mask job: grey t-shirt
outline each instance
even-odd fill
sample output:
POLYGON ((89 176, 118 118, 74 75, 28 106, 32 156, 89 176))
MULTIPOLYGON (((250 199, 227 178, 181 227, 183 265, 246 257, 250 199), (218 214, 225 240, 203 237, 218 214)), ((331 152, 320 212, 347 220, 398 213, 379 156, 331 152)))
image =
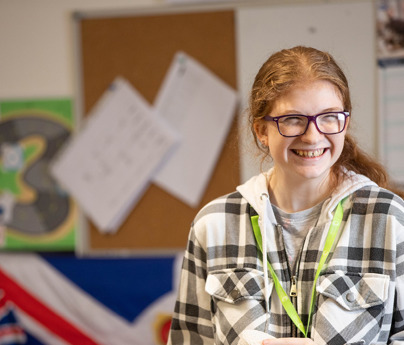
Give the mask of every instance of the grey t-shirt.
POLYGON ((296 262, 305 238, 310 230, 311 229, 316 226, 317 221, 321 213, 323 201, 312 208, 294 213, 288 213, 273 205, 272 206, 275 217, 277 221, 282 227, 284 243, 290 267, 294 275, 296 262))

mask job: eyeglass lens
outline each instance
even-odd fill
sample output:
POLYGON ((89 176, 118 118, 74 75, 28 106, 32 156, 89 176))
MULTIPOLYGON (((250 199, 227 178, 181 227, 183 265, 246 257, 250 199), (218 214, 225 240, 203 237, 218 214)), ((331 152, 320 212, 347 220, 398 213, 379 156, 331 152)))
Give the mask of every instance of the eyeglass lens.
MULTIPOLYGON (((327 113, 319 115, 315 118, 316 124, 319 131, 325 134, 333 134, 341 132, 344 128, 346 119, 344 113, 327 113)), ((308 126, 309 119, 306 116, 294 115, 279 118, 278 123, 278 127, 281 134, 287 136, 297 136, 303 134, 308 126)))

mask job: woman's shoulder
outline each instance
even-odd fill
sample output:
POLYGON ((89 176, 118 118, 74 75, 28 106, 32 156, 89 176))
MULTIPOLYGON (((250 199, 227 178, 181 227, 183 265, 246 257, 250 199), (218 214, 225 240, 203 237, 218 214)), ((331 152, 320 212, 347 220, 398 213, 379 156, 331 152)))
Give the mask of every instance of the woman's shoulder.
POLYGON ((359 232, 358 237, 362 236, 363 232, 367 233, 377 241, 381 234, 386 234, 385 236, 391 243, 384 242, 383 246, 389 246, 393 249, 397 247, 397 243, 404 243, 404 202, 401 197, 389 190, 376 185, 361 187, 351 195, 351 203, 349 204, 350 230, 359 232))
POLYGON ((400 196, 389 190, 381 187, 377 185, 369 185, 361 188, 355 191, 352 195, 352 200, 354 205, 368 205, 365 207, 369 210, 371 208, 367 207, 373 205, 373 210, 379 213, 390 213, 394 210, 399 213, 404 214, 404 201, 400 196))
POLYGON ((374 184, 370 185, 364 186, 355 191, 354 194, 358 197, 371 199, 382 200, 397 200, 402 203, 403 203, 403 199, 398 195, 392 191, 374 184))
POLYGON ((206 217, 214 215, 218 216, 218 217, 226 215, 235 214, 239 215, 242 211, 243 205, 246 205, 246 202, 240 192, 236 191, 220 196, 214 199, 203 206, 198 212, 194 220, 194 223, 197 222, 206 217))
MULTIPOLYGON (((229 238, 237 237, 245 228, 246 224, 244 215, 249 217, 249 210, 250 208, 248 204, 239 192, 233 192, 226 195, 220 196, 206 204, 197 214, 192 224, 191 231, 191 237, 206 251, 211 247, 222 246, 226 246, 229 238)), ((240 243, 236 239, 233 243, 240 243)))

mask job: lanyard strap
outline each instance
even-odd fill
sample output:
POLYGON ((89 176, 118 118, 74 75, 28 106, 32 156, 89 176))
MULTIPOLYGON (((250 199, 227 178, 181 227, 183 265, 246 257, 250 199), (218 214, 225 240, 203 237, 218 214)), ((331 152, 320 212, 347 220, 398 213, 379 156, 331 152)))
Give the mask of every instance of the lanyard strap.
MULTIPOLYGON (((290 318, 298 328, 306 337, 309 329, 311 318, 315 303, 316 285, 319 276, 323 266, 331 250, 343 217, 343 209, 340 201, 337 207, 326 238, 325 244, 318 266, 315 276, 312 289, 310 307, 306 330, 294 306, 282 286, 278 278, 269 261, 266 263, 271 274, 277 294, 285 310, 290 318)), ((256 241, 262 254, 262 237, 258 222, 258 216, 252 216, 251 221, 256 241)), ((265 252, 263 255, 267 255, 265 252)))

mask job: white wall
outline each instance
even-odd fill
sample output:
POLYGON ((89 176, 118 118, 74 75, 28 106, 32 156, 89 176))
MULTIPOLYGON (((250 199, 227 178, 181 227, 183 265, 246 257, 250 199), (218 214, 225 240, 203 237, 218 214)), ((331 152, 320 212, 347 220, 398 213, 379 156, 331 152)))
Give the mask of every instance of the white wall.
MULTIPOLYGON (((277 49, 298 44, 313 45, 322 49, 330 50, 342 64, 350 80, 353 99, 356 131, 360 144, 370 153, 376 155, 377 142, 376 127, 376 89, 373 17, 373 0, 329 1, 302 0, 292 6, 289 1, 281 6, 279 1, 270 1, 273 5, 264 8, 254 7, 240 10, 237 17, 238 64, 239 84, 244 107, 250 84, 260 65, 269 54, 277 49)), ((150 6, 160 6, 165 4, 165 0, 0 0, 0 100, 14 98, 75 97, 74 41, 72 13, 76 11, 132 8, 150 6)), ((250 160, 251 153, 242 151, 242 179, 245 180, 259 169, 256 160, 250 160)))
POLYGON ((74 43, 72 13, 78 10, 116 9, 140 6, 151 6, 160 4, 165 0, 0 0, 0 99, 12 98, 51 97, 73 97, 74 91, 74 76, 73 49, 74 43))

